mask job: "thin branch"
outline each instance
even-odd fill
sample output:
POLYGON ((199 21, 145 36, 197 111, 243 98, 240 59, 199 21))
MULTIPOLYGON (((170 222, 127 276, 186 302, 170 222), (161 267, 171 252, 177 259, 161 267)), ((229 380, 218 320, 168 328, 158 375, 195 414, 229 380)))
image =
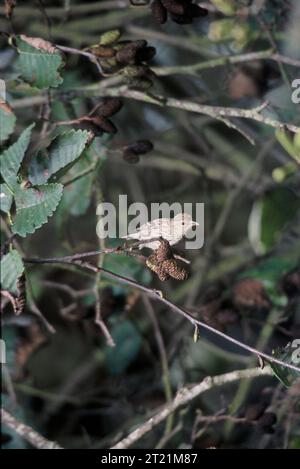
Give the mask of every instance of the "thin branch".
MULTIPOLYGON (((129 0, 104 0, 100 2, 84 2, 80 4, 72 4, 70 11, 71 16, 82 16, 83 14, 87 14, 96 13, 100 11, 105 11, 114 10, 125 9, 129 7, 129 0)), ((29 6, 24 6, 18 5, 17 13, 22 18, 29 16, 32 19, 40 16, 40 13, 38 9, 35 9, 29 6)), ((47 10, 47 15, 50 17, 61 19, 65 11, 63 7, 48 7, 47 10)), ((5 16, 5 7, 0 7, 0 16, 5 16)))
POLYGON ((279 359, 258 350, 230 336, 197 319, 189 312, 183 308, 173 303, 162 295, 162 292, 157 290, 152 289, 133 280, 99 267, 93 265, 87 262, 78 260, 59 260, 58 258, 48 259, 37 258, 35 259, 23 258, 24 263, 39 264, 63 264, 76 266, 90 271, 94 273, 102 272, 105 277, 112 279, 122 284, 134 287, 144 292, 150 296, 163 303, 174 311, 187 319, 194 327, 199 326, 217 335, 256 356, 258 356, 270 363, 276 363, 281 366, 287 368, 300 372, 300 368, 294 365, 285 362, 279 359))
POLYGON ((104 73, 100 64, 96 56, 88 51, 84 51, 79 49, 69 47, 58 45, 56 45, 57 48, 62 51, 68 53, 77 55, 81 55, 86 57, 94 64, 95 64, 99 72, 102 76, 109 76, 104 73))
POLYGON ((237 64, 259 60, 269 60, 274 61, 277 63, 281 63, 296 67, 300 67, 300 61, 283 55, 278 53, 274 53, 274 49, 268 49, 268 50, 224 57, 224 56, 215 58, 190 65, 183 65, 163 67, 153 67, 153 71, 159 76, 166 76, 174 74, 188 74, 195 75, 197 72, 222 66, 237 64))
POLYGON ((213 377, 207 377, 199 384, 197 384, 189 388, 185 387, 180 389, 173 401, 162 408, 152 417, 145 422, 139 427, 111 448, 112 449, 126 449, 141 438, 168 417, 171 413, 175 412, 178 408, 189 403, 194 399, 205 392, 215 387, 222 386, 226 384, 237 380, 246 379, 262 376, 270 375, 271 371, 268 367, 263 370, 256 368, 252 369, 244 370, 239 370, 213 377))
MULTIPOLYGON (((147 312, 153 327, 159 353, 160 357, 162 372, 162 379, 164 387, 166 400, 167 402, 171 402, 173 396, 168 363, 168 359, 165 346, 164 341, 159 325, 154 309, 149 299, 146 295, 143 295, 143 301, 147 312)), ((167 420, 165 431, 165 436, 169 434, 172 430, 173 424, 173 415, 171 414, 167 420)))
POLYGON ((8 426, 9 428, 13 429, 16 433, 22 437, 33 446, 38 449, 63 449, 57 442, 48 440, 41 435, 29 426, 24 424, 18 420, 8 412, 1 408, 1 423, 8 426))
MULTIPOLYGON (((239 129, 236 124, 232 123, 229 119, 236 118, 247 119, 267 125, 276 129, 287 129, 294 133, 300 133, 300 126, 290 123, 274 119, 263 115, 262 111, 268 106, 268 102, 264 102, 260 105, 251 109, 206 105, 191 101, 178 99, 170 97, 169 98, 159 95, 154 95, 140 91, 128 88, 127 84, 119 87, 102 87, 101 84, 95 84, 72 90, 76 93, 91 94, 100 97, 123 97, 163 107, 168 107, 198 114, 206 115, 212 118, 223 121, 229 128, 234 128, 240 132, 251 141, 253 142, 253 139, 239 129)), ((11 108, 19 108, 27 106, 39 105, 45 102, 45 96, 34 96, 29 98, 23 98, 10 102, 11 108)))
POLYGON ((97 93, 97 85, 87 86, 86 91, 93 91, 99 96, 122 97, 144 102, 158 105, 162 107, 167 107, 179 109, 189 112, 206 115, 216 119, 229 118, 234 118, 249 119, 269 126, 278 129, 286 129, 296 133, 300 133, 300 127, 286 122, 281 121, 262 115, 261 112, 268 106, 268 102, 265 102, 255 108, 249 109, 230 107, 226 107, 206 105, 187 100, 182 100, 174 98, 167 98, 157 95, 152 95, 139 91, 128 88, 128 86, 123 86, 103 89, 99 88, 99 93, 97 93))

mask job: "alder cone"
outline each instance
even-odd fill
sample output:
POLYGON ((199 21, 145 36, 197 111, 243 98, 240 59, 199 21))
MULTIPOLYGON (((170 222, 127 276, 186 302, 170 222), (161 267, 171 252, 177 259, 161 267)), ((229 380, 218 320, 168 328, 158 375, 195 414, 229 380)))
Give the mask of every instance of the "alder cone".
POLYGON ((111 116, 116 114, 117 113, 122 109, 123 105, 122 101, 120 99, 116 98, 108 98, 104 100, 103 101, 97 112, 99 116, 104 117, 111 117, 111 116))
POLYGON ((144 49, 147 45, 147 41, 145 40, 135 40, 137 41, 129 42, 130 43, 124 45, 120 45, 121 47, 119 51, 117 52, 116 57, 117 61, 123 63, 128 64, 135 63, 136 58, 137 60, 137 55, 139 51, 144 49))
POLYGON ((207 9, 201 7, 198 5, 192 3, 190 4, 189 4, 187 9, 188 13, 192 15, 192 17, 196 18, 199 17, 206 17, 208 14, 208 10, 205 10, 207 9))
POLYGON ((15 299, 16 306, 15 313, 17 315, 19 315, 23 313, 25 309, 26 305, 26 283, 25 274, 24 274, 18 279, 17 284, 17 296, 15 299))
POLYGON ((127 146, 127 149, 139 155, 148 153, 149 152, 153 150, 153 145, 151 141, 147 140, 137 140, 136 142, 132 143, 127 146))
POLYGON ((138 163, 140 159, 138 155, 138 154, 133 151, 129 149, 125 149, 123 152, 123 159, 128 163, 132 164, 136 164, 138 163))
POLYGON ((103 135, 103 130, 93 123, 92 121, 88 120, 81 120, 78 124, 74 124, 74 127, 77 131, 77 129, 83 130, 87 130, 90 134, 90 136, 87 143, 89 144, 91 143, 95 136, 99 137, 103 135))
POLYGON ((162 238, 160 241, 160 244, 158 248, 156 249, 155 254, 158 263, 168 259, 172 259, 173 257, 172 251, 170 245, 168 241, 162 238))
POLYGON ((184 268, 179 266, 175 259, 168 259, 164 261, 163 261, 161 265, 164 272, 165 272, 171 277, 177 280, 186 280, 188 277, 188 273, 184 268))
POLYGON ((233 300, 236 305, 242 307, 266 308, 270 308, 271 305, 265 290, 262 284, 259 280, 248 278, 240 281, 234 286, 233 291, 233 300))
POLYGON ((165 271, 164 270, 161 265, 157 262, 157 258, 155 254, 152 254, 147 258, 146 263, 147 267, 154 272, 155 272, 161 281, 166 281, 169 277, 168 273, 165 271))
POLYGON ((166 23, 167 19, 167 11, 165 7, 163 5, 160 0, 154 0, 151 4, 151 8, 152 14, 154 18, 158 24, 162 24, 166 23))
POLYGON ((182 267, 179 264, 173 257, 173 254, 168 241, 161 239, 160 244, 153 254, 148 257, 146 261, 146 265, 153 271, 157 274, 160 280, 164 281, 171 277, 178 280, 186 280, 188 277, 188 272, 182 267))
POLYGON ((145 47, 137 51, 136 56, 137 61, 142 62, 147 62, 153 59, 156 54, 156 48, 152 46, 147 46, 149 47, 145 47))
POLYGON ((115 56, 116 54, 115 50, 114 49, 110 47, 104 46, 98 45, 100 46, 93 47, 91 50, 91 51, 96 57, 103 58, 111 58, 115 56))
POLYGON ((259 404, 254 404, 247 407, 245 414, 245 419, 249 421, 256 421, 263 415, 266 408, 266 405, 265 405, 261 403, 257 403, 259 404))
POLYGON ((96 116, 91 119, 91 120, 93 124, 100 128, 103 132, 111 134, 113 134, 117 133, 117 129, 113 123, 108 119, 106 119, 100 116, 96 116))
POLYGON ((165 8, 171 13, 177 15, 184 15, 186 7, 187 6, 182 3, 177 2, 179 1, 173 0, 161 0, 162 3, 165 8))

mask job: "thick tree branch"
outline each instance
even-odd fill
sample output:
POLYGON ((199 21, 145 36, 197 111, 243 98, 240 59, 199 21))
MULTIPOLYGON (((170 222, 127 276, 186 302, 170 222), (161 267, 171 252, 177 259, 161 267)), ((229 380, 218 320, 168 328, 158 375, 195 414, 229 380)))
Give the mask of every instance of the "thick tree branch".
POLYGON ((189 388, 185 387, 180 389, 172 402, 161 408, 159 412, 158 412, 139 427, 111 448, 112 449, 125 449, 129 447, 162 422, 171 414, 175 412, 178 408, 189 403, 194 399, 205 392, 217 386, 222 386, 237 380, 254 378, 262 376, 271 375, 271 371, 268 367, 263 370, 257 368, 244 370, 239 370, 213 377, 207 377, 199 384, 197 384, 189 388))
POLYGON ((15 431, 19 435, 22 437, 33 446, 37 449, 63 449, 57 442, 48 440, 42 436, 34 430, 29 426, 24 424, 19 421, 7 411, 1 408, 1 423, 7 426, 15 431))

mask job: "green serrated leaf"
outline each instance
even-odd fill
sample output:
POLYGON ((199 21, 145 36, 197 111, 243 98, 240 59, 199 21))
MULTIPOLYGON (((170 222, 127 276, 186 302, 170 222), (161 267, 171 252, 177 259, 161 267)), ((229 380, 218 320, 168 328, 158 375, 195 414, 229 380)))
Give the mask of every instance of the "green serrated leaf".
MULTIPOLYGON (((297 339, 292 342, 288 344, 285 348, 280 348, 273 351, 273 356, 285 362, 285 363, 292 364, 296 366, 300 366, 300 339, 297 339)), ((300 372, 282 366, 275 363, 270 363, 272 370, 277 378, 287 387, 292 386, 293 382, 300 378, 300 372)))
POLYGON ((60 51, 50 43, 39 38, 33 38, 22 35, 16 38, 16 44, 18 49, 19 57, 17 63, 18 68, 24 80, 30 84, 40 89, 59 86, 63 81, 63 80, 58 70, 63 66, 63 60, 60 51))
POLYGON ((79 158, 84 150, 89 138, 89 132, 81 130, 73 130, 68 132, 58 135, 45 150, 39 152, 32 160, 29 166, 28 173, 29 171, 29 180, 34 184, 43 184, 49 180, 51 176, 72 163, 79 158))
POLYGON ((19 187, 15 195, 16 213, 12 227, 13 232, 23 237, 34 232, 49 220, 48 219, 55 211, 61 199, 63 191, 63 185, 59 184, 49 184, 36 187, 37 188, 22 189, 19 187))
POLYGON ((35 124, 32 124, 23 131, 18 140, 0 155, 1 169, 1 174, 4 180, 8 185, 13 187, 17 181, 17 175, 29 143, 31 135, 31 131, 35 124))
POLYGON ((9 213, 11 206, 13 197, 12 194, 6 184, 0 184, 0 208, 3 212, 8 213, 9 213))
POLYGON ((24 267, 22 259, 17 250, 12 250, 1 259, 1 287, 3 290, 7 290, 11 292, 16 293, 16 287, 17 281, 24 271, 24 267))
POLYGON ((2 145, 9 136, 10 136, 14 129, 16 121, 16 117, 11 108, 6 103, 2 102, 0 102, 0 145, 2 145))
MULTIPOLYGON (((75 216, 83 215, 89 207, 91 200, 91 193, 93 186, 94 173, 92 172, 66 186, 64 192, 64 209, 71 214, 75 216)), ((89 154, 88 149, 84 154, 84 156, 78 160, 68 173, 68 177, 71 179, 77 175, 92 167, 93 161, 89 154)))

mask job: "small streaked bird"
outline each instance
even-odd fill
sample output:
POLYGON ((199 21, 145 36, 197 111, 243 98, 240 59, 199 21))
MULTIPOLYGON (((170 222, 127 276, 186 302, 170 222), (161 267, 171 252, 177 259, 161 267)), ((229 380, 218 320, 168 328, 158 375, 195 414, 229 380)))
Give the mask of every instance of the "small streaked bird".
MULTIPOLYGON (((161 218, 153 220, 144 224, 135 232, 121 238, 145 241, 161 237, 168 241, 170 245, 176 245, 187 233, 193 226, 197 226, 200 224, 194 221, 193 221, 191 216, 187 213, 178 213, 173 219, 167 218, 161 218)), ((143 243, 138 247, 141 248, 146 247, 154 250, 158 248, 160 244, 159 240, 155 241, 152 241, 148 243, 143 243)))

